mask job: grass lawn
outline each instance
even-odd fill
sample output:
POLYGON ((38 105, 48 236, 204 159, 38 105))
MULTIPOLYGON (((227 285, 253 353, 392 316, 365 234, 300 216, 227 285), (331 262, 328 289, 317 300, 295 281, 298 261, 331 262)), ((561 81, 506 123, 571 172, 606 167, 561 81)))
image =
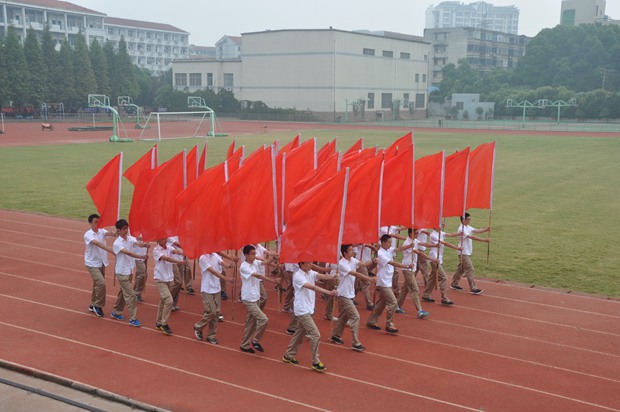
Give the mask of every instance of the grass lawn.
MULTIPOLYGON (((431 132, 416 133, 416 158, 443 150, 447 153, 493 140, 497 140, 497 152, 492 221, 492 243, 490 249, 490 263, 486 264, 487 244, 475 243, 473 260, 478 276, 511 280, 525 283, 620 297, 620 275, 617 269, 619 260, 613 246, 620 228, 620 138, 490 135, 464 132, 459 134, 431 132)), ((130 144, 101 143, 9 148, 0 149, 0 208, 33 212, 84 220, 95 209, 84 187, 86 183, 107 161, 123 150, 125 169, 152 147, 152 143, 135 142, 130 144)), ((365 147, 375 146, 386 147, 402 133, 391 131, 321 131, 304 131, 302 141, 316 137, 320 144, 337 137, 339 150, 346 149, 359 137, 365 137, 365 147)), ((294 137, 294 133, 272 133, 235 137, 236 143, 246 145, 246 155, 260 145, 278 139, 285 144, 294 137)), ((181 150, 204 141, 196 139, 167 141, 160 144, 160 161, 165 161, 181 150)), ((213 165, 222 161, 232 137, 209 139, 208 164, 213 165)), ((490 212, 483 210, 472 210, 472 226, 480 228, 487 226, 490 212)), ((126 216, 133 186, 123 179, 122 215, 126 216)), ((457 261, 454 252, 446 251, 444 266, 449 273, 456 268, 457 261)), ((457 218, 447 220, 446 231, 455 231, 458 225, 457 218)))

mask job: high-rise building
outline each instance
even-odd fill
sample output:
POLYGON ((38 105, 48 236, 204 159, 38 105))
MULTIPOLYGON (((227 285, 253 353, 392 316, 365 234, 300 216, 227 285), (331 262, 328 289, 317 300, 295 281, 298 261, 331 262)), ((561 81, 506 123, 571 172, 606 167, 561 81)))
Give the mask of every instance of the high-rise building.
POLYGON ((505 6, 497 7, 483 1, 475 2, 469 4, 465 4, 458 1, 444 1, 435 6, 429 6, 426 12, 426 28, 431 29, 465 27, 470 27, 485 30, 514 34, 518 34, 518 30, 519 10, 514 6, 505 6))
POLYGON ((561 4, 561 25, 574 26, 582 24, 590 24, 599 23, 605 20, 605 12, 606 0, 563 0, 561 4))

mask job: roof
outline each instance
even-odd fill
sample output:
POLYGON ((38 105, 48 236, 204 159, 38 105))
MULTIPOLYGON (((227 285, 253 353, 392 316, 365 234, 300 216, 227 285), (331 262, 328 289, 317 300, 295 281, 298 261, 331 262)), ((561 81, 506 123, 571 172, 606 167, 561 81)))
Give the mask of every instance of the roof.
POLYGON ((355 30, 351 31, 331 28, 327 29, 284 29, 268 30, 256 32, 250 32, 242 33, 242 35, 249 35, 288 32, 331 32, 329 31, 359 35, 388 38, 398 40, 430 44, 421 36, 417 36, 393 32, 384 31, 355 30))
POLYGON ((98 12, 69 2, 57 0, 21 0, 17 1, 6 1, 7 5, 15 4, 16 5, 28 5, 35 6, 48 9, 56 9, 66 11, 70 11, 83 13, 94 14, 105 16, 105 13, 98 12))
POLYGON ((181 33, 188 34, 190 33, 180 29, 168 24, 158 23, 127 19, 122 18, 110 17, 104 17, 104 24, 108 25, 112 25, 130 27, 147 29, 181 33))

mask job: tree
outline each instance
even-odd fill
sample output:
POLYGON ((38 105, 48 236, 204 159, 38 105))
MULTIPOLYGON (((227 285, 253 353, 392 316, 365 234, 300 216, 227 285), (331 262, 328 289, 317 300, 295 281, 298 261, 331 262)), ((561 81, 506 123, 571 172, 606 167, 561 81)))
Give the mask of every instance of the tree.
POLYGON ((20 40, 15 28, 9 25, 5 41, 4 48, 5 64, 7 99, 13 102, 13 106, 19 108, 23 106, 27 101, 27 97, 31 94, 25 74, 27 73, 27 66, 23 49, 20 43, 20 40))
POLYGON ((127 50, 127 45, 122 35, 121 37, 114 61, 114 67, 112 81, 112 94, 115 98, 119 96, 137 96, 139 92, 139 88, 137 83, 133 65, 127 50))
POLYGON ((44 97, 44 102, 58 102, 57 98, 59 86, 58 82, 62 73, 59 72, 58 67, 58 53, 55 48, 55 43, 50 32, 48 24, 46 25, 41 38, 41 49, 47 71, 46 76, 48 82, 47 87, 46 94, 44 97))
POLYGON ((8 102, 8 95, 7 93, 8 89, 6 73, 7 68, 6 67, 5 49, 3 40, 0 38, 0 107, 4 107, 8 102))
POLYGON ((30 84, 30 95, 26 96, 26 100, 30 103, 38 107, 44 102, 48 94, 48 69, 36 33, 33 29, 29 29, 23 46, 25 59, 28 69, 28 75, 27 80, 30 84))
POLYGON ((108 74, 108 65, 104 51, 102 47, 96 39, 90 45, 89 55, 91 66, 97 85, 96 93, 109 96, 111 92, 110 81, 108 74))
POLYGON ((478 120, 483 120, 484 111, 483 107, 479 106, 475 108, 475 110, 477 117, 478 120))
POLYGON ((81 106, 87 101, 89 93, 90 94, 96 93, 98 89, 97 82, 91 65, 88 47, 84 36, 81 32, 76 37, 75 48, 73 54, 73 63, 74 85, 75 95, 81 106))
POLYGON ((55 72, 56 78, 54 79, 57 87, 55 91, 56 93, 57 102, 63 102, 66 108, 73 110, 84 105, 84 101, 78 101, 75 91, 74 82, 73 65, 72 50, 67 40, 64 40, 61 45, 58 57, 58 63, 55 72))

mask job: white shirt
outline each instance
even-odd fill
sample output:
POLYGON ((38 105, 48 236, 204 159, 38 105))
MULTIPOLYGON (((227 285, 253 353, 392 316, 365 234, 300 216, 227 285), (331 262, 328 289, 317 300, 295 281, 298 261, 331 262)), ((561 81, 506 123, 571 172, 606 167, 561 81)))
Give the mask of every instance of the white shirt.
POLYGON ((371 260, 371 255, 372 249, 369 247, 361 245, 358 245, 353 248, 355 255, 356 259, 357 259, 362 262, 367 262, 371 260))
MULTIPOLYGON (((414 268, 417 263, 417 259, 418 255, 412 251, 411 247, 406 248, 408 249, 403 250, 403 257, 402 264, 407 265, 412 265, 414 268)), ((410 246, 413 242, 413 249, 417 250, 420 248, 418 239, 413 240, 408 236, 402 246, 410 246)))
POLYGON ((173 248, 170 246, 166 247, 165 249, 158 244, 153 251, 153 257, 155 262, 154 273, 154 279, 163 282, 172 282, 174 279, 173 267, 173 263, 160 259, 163 255, 174 259, 173 255, 173 248))
MULTIPOLYGON (((471 256, 473 251, 473 241, 469 237, 476 229, 468 225, 464 226, 461 224, 459 227, 457 232, 463 232, 463 236, 459 235, 458 240, 459 247, 463 248, 462 254, 469 256, 471 256)), ((456 253, 459 255, 462 253, 460 251, 456 253)))
POLYGON ((295 273, 296 271, 300 269, 298 265, 299 264, 291 263, 285 263, 285 269, 286 271, 295 273))
POLYGON ((391 247, 387 250, 380 246, 377 256, 377 286, 384 287, 392 287, 392 280, 394 271, 394 267, 390 264, 388 264, 389 261, 393 261, 395 247, 391 247))
POLYGON ((354 286, 356 277, 349 272, 356 271, 359 261, 352 257, 349 261, 343 257, 339 261, 338 269, 339 283, 337 288, 338 296, 347 298, 352 299, 355 297, 355 288, 354 286))
POLYGON ((133 237, 128 235, 126 240, 119 236, 114 242, 113 246, 113 250, 116 257, 115 266, 115 274, 127 276, 131 275, 134 267, 134 258, 120 251, 124 249, 130 252, 134 253, 134 245, 137 240, 133 237))
MULTIPOLYGON (((420 229, 420 230, 417 237, 415 238, 421 243, 428 243, 428 238, 427 234, 422 231, 426 229, 420 229)), ((426 249, 426 247, 422 245, 420 245, 416 248, 421 251, 425 251, 426 249)))
POLYGON ((242 280, 241 297, 242 301, 257 302, 260 298, 260 280, 256 277, 251 274, 256 273, 260 273, 258 267, 257 260, 252 265, 245 260, 240 266, 240 273, 242 280))
POLYGON ((97 241, 102 244, 106 245, 106 235, 108 231, 104 229, 99 229, 96 233, 90 228, 84 235, 84 241, 86 246, 84 258, 85 262, 85 266, 94 267, 108 266, 107 251, 97 246, 92 243, 93 240, 97 241))
POLYGON ((303 285, 307 283, 314 285, 315 283, 317 272, 310 270, 306 272, 300 269, 293 274, 293 284, 295 297, 294 300, 294 315, 299 316, 308 314, 312 315, 314 313, 315 305, 315 291, 304 287, 303 285))
MULTIPOLYGON (((438 259, 440 264, 443 263, 443 258, 444 246, 441 244, 439 248, 431 248, 429 253, 430 257, 435 258, 433 259, 438 259), (439 251, 439 257, 437 256, 439 251)), ((440 234, 436 231, 434 229, 430 236, 430 242, 434 244, 438 244, 439 240, 443 241, 445 238, 445 232, 441 231, 440 234)))
POLYGON ((220 279, 212 274, 208 269, 211 268, 218 273, 222 273, 222 264, 223 259, 216 253, 204 254, 199 259, 199 265, 202 273, 201 286, 201 292, 211 294, 213 294, 221 292, 221 286, 220 279))

